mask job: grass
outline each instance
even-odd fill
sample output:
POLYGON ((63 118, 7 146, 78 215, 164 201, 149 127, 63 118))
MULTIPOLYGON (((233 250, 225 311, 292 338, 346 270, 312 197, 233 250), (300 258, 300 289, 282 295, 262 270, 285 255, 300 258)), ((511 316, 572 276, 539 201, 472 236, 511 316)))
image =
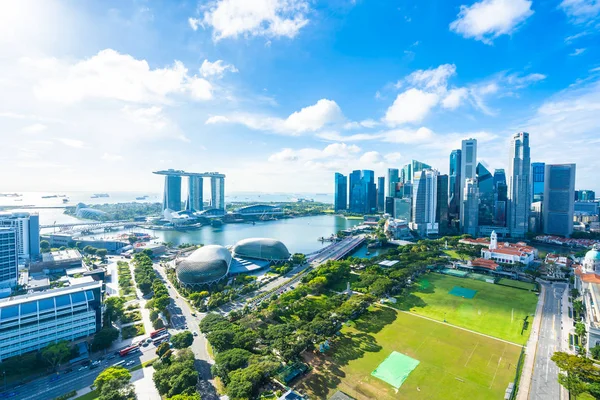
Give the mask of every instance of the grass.
POLYGON ((125 327, 121 329, 121 335, 123 339, 126 339, 134 337, 145 334, 145 329, 143 324, 135 324, 137 325, 133 325, 125 327))
MULTIPOLYGON (((465 255, 462 256, 458 254, 456 250, 444 250, 442 251, 453 259, 462 260, 460 259, 465 259, 465 255)), ((466 257, 466 258, 470 258, 468 257, 466 257)))
POLYGON ((508 279, 503 278, 498 281, 498 284, 509 286, 526 290, 534 290, 538 287, 533 283, 519 281, 508 279))
POLYGON ((366 314, 342 329, 341 335, 335 340, 331 349, 326 355, 315 356, 310 362, 314 369, 295 387, 307 391, 311 398, 328 398, 338 389, 359 400, 370 399, 502 399, 508 384, 514 379, 521 347, 469 332, 385 307, 375 306, 366 314), (421 362, 397 391, 390 385, 372 376, 371 372, 394 350, 421 362))
POLYGON ((492 284, 476 280, 431 273, 423 277, 431 284, 427 288, 421 289, 420 285, 414 285, 402 295, 396 297, 399 302, 390 305, 404 311, 408 311, 440 321, 444 320, 451 324, 520 344, 525 344, 529 336, 532 319, 531 315, 534 313, 538 298, 534 293, 509 287, 492 284), (460 286, 478 291, 472 300, 450 295, 449 291, 455 286, 460 286), (523 319, 529 315, 529 327, 521 334, 523 319))
POLYGON ((130 371, 133 371, 148 367, 152 365, 157 361, 160 359, 157 357, 140 364, 139 364, 132 368, 131 369, 130 371))
POLYGON ((76 400, 93 400, 98 399, 99 394, 95 391, 92 391, 75 399, 76 400))

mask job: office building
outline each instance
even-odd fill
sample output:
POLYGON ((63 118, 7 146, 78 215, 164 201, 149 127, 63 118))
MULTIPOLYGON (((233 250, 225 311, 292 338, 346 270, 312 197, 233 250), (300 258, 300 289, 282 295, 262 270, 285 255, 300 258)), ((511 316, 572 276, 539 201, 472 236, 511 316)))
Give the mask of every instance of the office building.
POLYGON ((478 219, 479 215, 479 198, 477 180, 476 178, 469 178, 465 180, 465 185, 463 191, 463 203, 461 209, 461 226, 462 232, 477 237, 479 225, 478 219))
POLYGON ((348 180, 346 176, 340 173, 335 173, 334 202, 334 211, 346 211, 347 207, 348 180))
POLYGON ((427 169, 414 173, 414 184, 412 202, 412 212, 410 228, 423 236, 434 235, 439 233, 439 225, 436 220, 437 204, 437 191, 438 187, 437 180, 439 174, 437 170, 427 169))
POLYGON ((529 213, 531 202, 531 183, 530 176, 531 168, 530 157, 529 134, 525 132, 521 132, 513 135, 511 142, 508 178, 508 226, 512 237, 524 237, 529 227, 529 213))
POLYGON ((350 203, 349 208, 352 213, 367 214, 376 211, 377 207, 377 194, 376 185, 374 179, 374 172, 369 170, 355 170, 350 175, 350 203))
POLYGON ((101 314, 101 292, 102 282, 96 282, 90 277, 85 277, 83 282, 67 287, 13 297, 5 299, 0 299, 0 344, 0 362, 10 357, 42 349, 49 344, 64 340, 71 341, 88 337, 96 333, 102 327, 101 314))
POLYGON ((171 175, 166 175, 165 180, 163 198, 163 210, 181 211, 181 176, 171 175))
POLYGON ((203 190, 203 178, 200 176, 190 176, 188 179, 188 199, 186 203, 186 210, 193 213, 194 212, 202 211, 204 209, 203 190))
POLYGON ((462 141, 461 157, 460 190, 460 212, 461 230, 465 231, 462 225, 465 201, 464 200, 465 187, 467 178, 468 179, 476 180, 477 152, 477 139, 467 139, 462 141))
POLYGON ((447 233, 449 228, 448 198, 448 194, 449 176, 444 174, 445 175, 438 175, 437 180, 436 220, 438 224, 439 229, 439 233, 443 235, 447 233))
POLYGON ((425 169, 431 169, 431 166, 422 162, 415 160, 411 160, 411 162, 403 167, 401 173, 400 179, 402 183, 413 182, 414 176, 416 172, 419 172, 425 169))
POLYGON ((479 198, 479 208, 478 225, 490 226, 493 225, 494 217, 494 209, 496 196, 494 184, 494 179, 492 175, 486 167, 482 163, 478 163, 476 169, 479 198))
POLYGON ((544 187, 545 163, 539 162, 531 163, 531 168, 532 190, 532 202, 543 201, 544 187))
POLYGON ((17 234, 15 228, 5 227, 0 227, 0 288, 12 288, 17 284, 18 272, 18 247, 17 234))
POLYGON ((575 172, 576 168, 575 164, 571 164, 551 165, 547 164, 545 168, 544 196, 542 209, 543 219, 543 230, 545 234, 569 237, 573 231, 574 201, 575 172))
POLYGON ((383 177, 378 177, 377 182, 377 211, 380 212, 384 212, 385 202, 385 178, 383 177))
POLYGON ((493 225, 497 227, 506 227, 506 217, 508 197, 507 196, 508 189, 506 181, 506 177, 504 169, 496 169, 494 172, 495 202, 494 207, 494 212, 493 225))
POLYGON ((462 152, 459 148, 452 151, 450 155, 449 176, 448 206, 449 215, 453 219, 459 219, 460 208, 461 174, 461 166, 462 152))
POLYGON ((393 197, 389 197, 389 196, 385 198, 385 213, 390 215, 390 216, 394 217, 394 202, 395 198, 393 197))
POLYGON ((225 210, 225 187, 224 189, 225 182, 224 178, 212 178, 211 181, 211 207, 214 209, 225 210))
POLYGON ((17 236, 18 256, 22 260, 36 259, 40 254, 40 238, 39 215, 26 212, 2 212, 0 215, 0 227, 7 227, 14 228, 17 236))
POLYGON ((575 201, 595 201, 595 192, 592 190, 577 190, 579 191, 575 191, 575 201))
POLYGON ((394 198, 394 206, 393 208, 394 212, 393 214, 394 218, 409 221, 411 217, 411 208, 412 202, 411 198, 394 198))
POLYGON ((595 201, 574 201, 574 212, 583 215, 599 215, 599 203, 595 201))
POLYGON ((387 179, 388 185, 387 193, 384 195, 387 197, 395 197, 396 187, 396 186, 399 182, 400 177, 399 172, 399 170, 394 168, 389 168, 387 172, 387 179))

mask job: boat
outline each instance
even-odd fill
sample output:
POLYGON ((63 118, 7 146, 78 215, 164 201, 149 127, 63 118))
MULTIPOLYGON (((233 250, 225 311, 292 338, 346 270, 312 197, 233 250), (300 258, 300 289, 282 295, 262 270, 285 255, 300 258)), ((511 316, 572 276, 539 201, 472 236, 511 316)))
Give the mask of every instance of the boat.
POLYGON ((56 195, 47 195, 45 196, 40 197, 44 199, 53 198, 57 198, 60 196, 56 195))
POLYGON ((0 193, 0 197, 22 197, 22 195, 17 193, 0 193))
POLYGON ((91 198, 105 198, 110 197, 109 194, 105 193, 96 193, 91 196, 91 198))
POLYGON ((63 198, 62 201, 64 203, 68 203, 69 201, 69 199, 67 198, 63 198))
POLYGON ((137 197, 136 196, 136 200, 146 200, 148 197, 149 196, 146 195, 137 197))

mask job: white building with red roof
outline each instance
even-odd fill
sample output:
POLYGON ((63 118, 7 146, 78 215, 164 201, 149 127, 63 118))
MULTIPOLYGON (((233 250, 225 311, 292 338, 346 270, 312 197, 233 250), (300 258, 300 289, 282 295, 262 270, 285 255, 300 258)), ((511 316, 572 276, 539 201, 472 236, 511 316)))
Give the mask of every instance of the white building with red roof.
POLYGON ((482 258, 495 261, 496 263, 511 264, 521 263, 525 265, 529 265, 534 261, 537 256, 537 249, 527 245, 525 242, 511 243, 506 242, 498 243, 496 231, 493 231, 491 235, 488 247, 481 250, 481 254, 482 258))

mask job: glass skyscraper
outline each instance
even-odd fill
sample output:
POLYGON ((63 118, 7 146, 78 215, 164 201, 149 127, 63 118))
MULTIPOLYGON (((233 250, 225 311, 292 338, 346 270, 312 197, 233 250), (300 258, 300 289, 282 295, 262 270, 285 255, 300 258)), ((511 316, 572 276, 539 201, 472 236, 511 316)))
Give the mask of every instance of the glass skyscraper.
POLYGON ((531 201, 531 182, 530 177, 531 169, 529 139, 529 134, 525 132, 520 132, 513 135, 511 142, 508 179, 508 198, 509 202, 508 213, 508 226, 512 237, 523 237, 528 230, 529 224, 529 216, 531 201))
MULTIPOLYGON (((477 139, 467 139, 462 141, 461 158, 461 173, 460 180, 461 184, 460 189, 460 212, 461 230, 465 231, 463 223, 465 218, 463 217, 465 204, 464 198, 466 181, 468 179, 476 180, 477 152, 477 139)), ((469 219, 473 221, 473 218, 469 219)))
POLYGON ((165 183, 163 199, 163 210, 168 209, 172 211, 181 211, 181 176, 171 175, 165 175, 165 183))
POLYGON ((459 148, 451 152, 450 157, 449 175, 448 192, 448 211, 451 217, 458 220, 458 218, 460 211, 461 171, 461 162, 462 152, 459 148))
POLYGON ((388 187, 386 195, 388 197, 395 197, 396 188, 396 184, 398 183, 400 178, 399 171, 400 170, 393 168, 389 168, 387 174, 388 187))
POLYGON ((186 205, 187 211, 193 212, 202 211, 204 207, 203 200, 203 178, 199 176, 188 176, 188 199, 186 205))
POLYGON ((438 197, 437 193, 438 185, 437 180, 439 173, 435 170, 427 169, 414 174, 414 185, 412 201, 411 229, 415 230, 421 235, 425 236, 439 233, 439 225, 437 221, 437 203, 438 197))
POLYGON ((564 164, 560 165, 545 165, 545 180, 542 212, 543 216, 543 229, 545 234, 556 235, 567 237, 571 235, 573 231, 574 199, 575 176, 576 168, 575 164, 564 164))
POLYGON ((495 197, 494 178, 487 168, 482 164, 478 162, 476 169, 477 181, 479 197, 479 214, 478 221, 479 225, 484 225, 488 226, 493 224, 494 209, 495 197))
POLYGON ((337 211, 346 211, 347 207, 348 180, 346 176, 340 173, 335 173, 335 179, 334 210, 337 211))
POLYGON ((350 202, 349 207, 350 211, 354 213, 367 214, 376 211, 377 207, 377 193, 374 175, 374 172, 370 170, 355 170, 350 175, 350 190, 349 188, 350 202))
POLYGON ((0 288, 14 287, 17 283, 18 271, 18 249, 16 228, 0 227, 0 288))
POLYGON ((531 164, 532 176, 531 175, 532 181, 532 193, 533 199, 532 197, 533 202, 539 201, 543 201, 544 188, 545 163, 537 162, 531 164))
POLYGON ((436 212, 436 221, 438 224, 439 233, 443 234, 447 233, 449 226, 448 201, 448 189, 449 179, 448 175, 437 175, 437 189, 436 212))
POLYGON ((385 177, 378 177, 377 184, 377 211, 379 212, 383 212, 385 207, 385 177))
POLYGON ((411 162, 403 167, 401 173, 401 182, 405 183, 408 182, 413 182, 414 177, 415 173, 419 172, 425 169, 431 169, 431 166, 422 162, 415 160, 411 160, 411 162))

